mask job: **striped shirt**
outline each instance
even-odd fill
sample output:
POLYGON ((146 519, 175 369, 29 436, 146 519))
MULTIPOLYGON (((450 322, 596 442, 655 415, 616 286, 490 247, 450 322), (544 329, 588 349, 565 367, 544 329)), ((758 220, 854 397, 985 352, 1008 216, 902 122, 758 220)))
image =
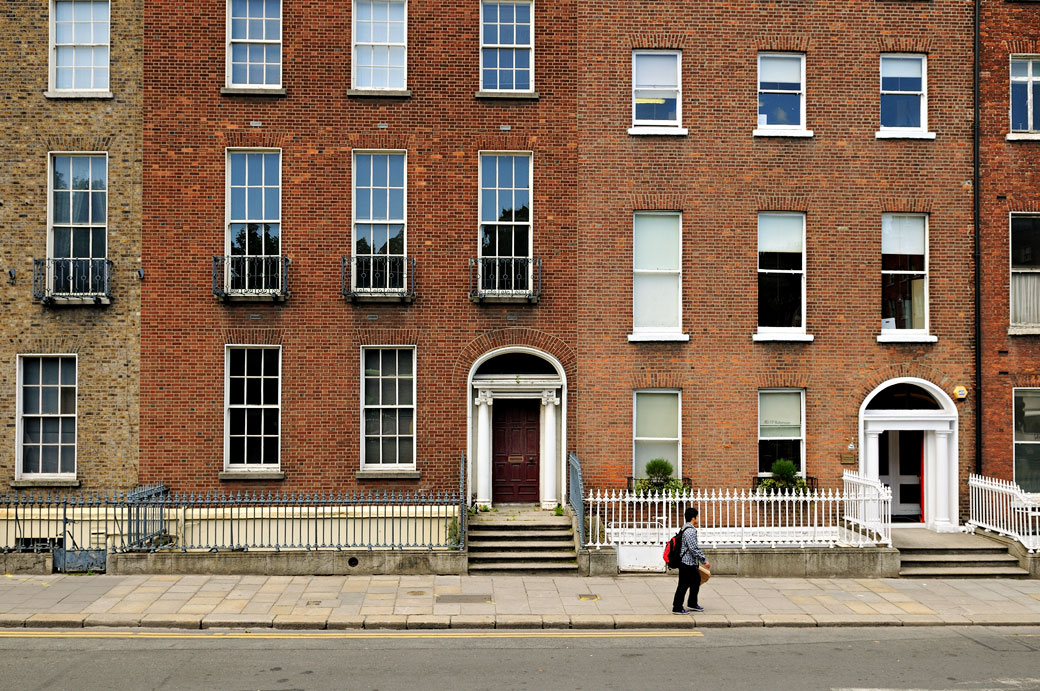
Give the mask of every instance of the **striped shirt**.
POLYGON ((696 527, 691 522, 685 525, 682 534, 681 560, 684 565, 691 566, 696 566, 707 561, 705 556, 699 547, 696 527))

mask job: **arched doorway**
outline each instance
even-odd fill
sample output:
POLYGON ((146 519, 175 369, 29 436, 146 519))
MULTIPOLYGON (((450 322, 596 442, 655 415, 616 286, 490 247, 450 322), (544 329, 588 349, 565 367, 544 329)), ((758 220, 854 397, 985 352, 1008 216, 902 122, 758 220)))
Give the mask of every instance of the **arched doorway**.
POLYGON ((958 414, 954 403, 942 389, 928 381, 916 378, 896 378, 881 384, 866 397, 860 408, 860 472, 870 478, 878 479, 892 487, 892 510, 894 525, 922 525, 939 532, 957 531, 958 439, 958 414))
POLYGON ((537 503, 544 508, 551 508, 565 501, 564 451, 566 436, 566 375, 558 360, 545 352, 529 347, 515 346, 493 350, 479 357, 470 369, 467 386, 468 434, 467 472, 469 478, 470 500, 478 504, 511 503, 537 503))

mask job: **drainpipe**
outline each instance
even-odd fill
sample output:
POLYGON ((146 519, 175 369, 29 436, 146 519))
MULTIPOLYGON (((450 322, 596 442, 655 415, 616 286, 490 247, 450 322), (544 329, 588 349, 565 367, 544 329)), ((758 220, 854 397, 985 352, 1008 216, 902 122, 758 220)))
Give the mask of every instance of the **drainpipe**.
POLYGON ((982 405, 983 401, 982 378, 981 274, 980 241, 980 198, 980 129, 981 125, 980 112, 980 51, 981 47, 980 34, 980 5, 982 0, 975 0, 974 4, 973 119, 973 168, 974 280, 975 339, 974 360, 976 379, 975 402, 975 423, 976 433, 975 456, 975 473, 982 475, 982 446, 983 424, 982 405))

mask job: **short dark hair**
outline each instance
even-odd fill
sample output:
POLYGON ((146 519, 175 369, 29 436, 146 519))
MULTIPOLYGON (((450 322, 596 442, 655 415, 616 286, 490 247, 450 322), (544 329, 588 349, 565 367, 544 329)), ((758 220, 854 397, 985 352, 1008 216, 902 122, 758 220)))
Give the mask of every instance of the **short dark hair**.
POLYGON ((698 512, 697 508, 693 507, 688 507, 685 511, 685 518, 686 522, 690 521, 698 516, 698 512))

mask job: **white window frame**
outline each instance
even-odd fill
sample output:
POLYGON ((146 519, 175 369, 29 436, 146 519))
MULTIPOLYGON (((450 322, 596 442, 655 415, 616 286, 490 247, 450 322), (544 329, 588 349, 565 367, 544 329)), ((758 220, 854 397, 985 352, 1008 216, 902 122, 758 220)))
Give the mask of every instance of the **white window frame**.
POLYGON ((878 130, 874 136, 879 139, 890 138, 907 138, 934 139, 936 134, 928 131, 928 92, 927 69, 927 55, 919 53, 881 53, 879 57, 879 111, 878 130), (880 98, 889 93, 894 94, 914 94, 919 96, 921 127, 886 127, 881 122, 881 115, 880 98), (921 91, 886 91, 883 87, 883 66, 886 58, 911 59, 918 59, 921 64, 922 80, 921 91))
MULTIPOLYGON (((52 260, 54 259, 54 227, 57 225, 54 220, 54 194, 53 183, 55 159, 60 156, 77 157, 105 157, 106 177, 105 199, 106 203, 105 218, 105 253, 104 260, 108 260, 110 239, 109 197, 111 190, 111 171, 108 151, 50 151, 47 155, 47 220, 46 259, 48 260, 46 272, 46 293, 50 295, 55 292, 52 260)), ((93 302, 96 297, 103 304, 109 304, 109 298, 99 293, 88 292, 79 297, 61 298, 65 302, 74 302, 81 299, 85 302, 93 302)), ((62 225, 76 227, 71 221, 72 208, 70 204, 70 222, 62 225)), ((95 228, 101 224, 87 223, 86 227, 95 228)), ((83 227, 82 223, 77 227, 83 227)))
MULTIPOLYGON (((799 95, 800 107, 800 126, 794 127, 787 125, 771 125, 759 122, 758 105, 755 110, 756 127, 753 131, 753 136, 777 136, 800 137, 812 137, 815 133, 807 128, 806 110, 807 94, 806 61, 806 54, 802 52, 759 51, 756 58, 756 102, 763 91, 760 87, 761 81, 762 57, 796 57, 800 59, 801 70, 799 95)), ((768 90, 764 93, 796 93, 789 91, 776 91, 768 90)))
MULTIPOLYGON (((232 207, 231 182, 232 178, 231 163, 231 155, 236 153, 253 154, 278 153, 278 179, 279 201, 278 221, 279 229, 279 255, 253 255, 246 253, 243 257, 284 257, 284 225, 283 210, 284 190, 282 176, 284 166, 281 148, 226 147, 225 152, 225 213, 224 230, 225 234, 224 253, 224 288, 228 295, 264 293, 271 294, 282 294, 285 288, 282 284, 281 277, 282 267, 280 261, 277 268, 279 275, 277 290, 231 290, 231 249, 232 239, 230 225, 234 222, 231 217, 232 207)), ((266 223, 271 221, 265 220, 260 223, 266 223)))
MULTIPOLYGON (((418 366, 418 348, 414 345, 388 344, 379 345, 375 344, 367 344, 360 347, 359 352, 359 406, 360 410, 359 421, 359 448, 360 470, 365 471, 390 472, 415 470, 417 466, 418 408, 417 394, 418 366), (365 353, 369 350, 410 350, 412 354, 412 421, 413 428, 412 441, 412 463, 408 464, 399 463, 387 464, 366 464, 365 443, 365 421, 366 405, 364 397, 365 369, 365 353)), ((396 405, 393 409, 398 410, 409 407, 396 405)), ((380 410, 389 406, 378 405, 373 407, 380 410)))
POLYGON ((351 238, 350 255, 354 260, 354 269, 351 273, 351 290, 367 294, 390 293, 398 294, 408 287, 408 225, 407 221, 408 213, 408 161, 407 150, 394 149, 390 150, 364 149, 360 149, 352 151, 351 213, 351 238), (373 220, 358 220, 357 215, 357 155, 402 155, 404 160, 403 167, 403 215, 401 219, 373 220), (404 235, 402 261, 402 284, 400 288, 363 288, 359 290, 356 283, 357 275, 356 271, 357 265, 356 259, 360 256, 378 257, 374 254, 364 255, 356 254, 357 244, 356 230, 359 222, 365 224, 378 225, 382 224, 393 225, 399 224, 404 226, 404 235))
MULTIPOLYGON (((758 442, 765 440, 799 440, 801 455, 797 476, 806 477, 806 470, 805 466, 807 462, 806 447, 806 392, 804 388, 782 388, 768 388, 758 389, 756 403, 756 469, 759 465, 758 450, 758 442), (801 428, 800 437, 761 437, 761 397, 763 393, 795 393, 799 393, 801 408, 800 412, 801 428)), ((757 477, 772 477, 772 473, 758 470, 757 477)))
POLYGON ((106 46, 109 50, 108 61, 109 87, 84 89, 70 88, 58 88, 56 76, 57 63, 56 20, 56 0, 49 0, 49 49, 48 90, 45 95, 49 97, 74 98, 111 98, 112 72, 112 57, 111 53, 112 37, 112 8, 113 0, 109 0, 109 38, 108 43, 100 44, 65 44, 92 48, 106 46))
POLYGON ((630 93, 632 124, 628 131, 629 135, 676 135, 680 136, 688 134, 688 129, 682 127, 682 84, 683 80, 682 63, 682 51, 677 49, 633 49, 631 59, 631 89, 630 93), (637 120, 636 115, 636 64, 638 55, 676 55, 676 63, 677 84, 675 89, 662 89, 658 91, 670 93, 674 91, 676 99, 676 119, 672 122, 653 120, 637 120))
MULTIPOLYGON (((73 479, 77 477, 79 457, 79 450, 78 446, 80 427, 78 416, 81 402, 79 392, 80 365, 77 353, 21 353, 16 356, 16 402, 15 449, 15 480, 46 480, 73 479), (76 438, 74 443, 75 453, 74 470, 70 473, 23 473, 23 447, 24 425, 23 400, 23 360, 32 358, 71 358, 75 361, 76 371, 76 412, 71 415, 64 415, 60 414, 46 417, 71 418, 75 420, 76 438)), ((60 466, 60 451, 59 453, 59 468, 60 466)))
MULTIPOLYGON (((478 259, 483 258, 482 226, 486 224, 483 220, 483 156, 526 156, 529 161, 528 213, 529 217, 527 222, 528 230, 528 277, 527 282, 528 288, 523 290, 506 291, 484 287, 482 267, 478 267, 477 285, 481 291, 490 291, 498 295, 507 295, 512 292, 518 295, 528 295, 534 288, 534 189, 535 175, 533 151, 478 150, 478 157, 477 188, 478 194, 477 237, 478 259)), ((505 225, 522 225, 523 222, 514 221, 505 225)), ((490 222, 497 226, 499 222, 490 222)), ((499 257, 503 255, 493 255, 499 257)))
POLYGON ((1011 212, 1008 219, 1008 235, 1009 281, 1008 285, 1009 295, 1009 331, 1013 334, 1040 334, 1040 322, 1035 323, 1029 322, 1017 322, 1013 321, 1015 299, 1014 280, 1015 273, 1037 275, 1040 281, 1040 268, 1034 269, 1014 269, 1014 237, 1012 229, 1014 217, 1030 217, 1040 219, 1040 213, 1011 212))
POLYGON ((882 268, 880 272, 881 276, 890 275, 915 275, 924 274, 924 289, 923 293, 924 307, 924 329, 881 329, 877 338, 877 342, 936 342, 938 338, 930 333, 930 241, 930 214, 891 212, 883 212, 882 217, 882 223, 885 217, 907 217, 922 218, 924 222, 924 271, 886 270, 882 268))
POLYGON ((383 43, 367 42, 363 45, 397 47, 404 48, 403 85, 391 87, 359 86, 357 78, 358 59, 357 58, 359 43, 357 39, 357 0, 352 0, 351 39, 352 46, 351 63, 351 82, 352 90, 363 91, 398 92, 408 90, 408 1, 404 0, 404 35, 402 43, 393 43, 389 41, 383 43))
POLYGON ((682 238, 683 216, 681 211, 640 210, 633 212, 633 250, 632 254, 633 266, 633 323, 632 332, 628 336, 628 342, 651 341, 689 341, 689 335, 683 333, 682 288, 683 281, 682 262, 682 238), (674 270, 670 269, 639 269, 635 263, 635 243, 636 221, 640 216, 659 216, 674 217, 678 219, 679 227, 679 240, 678 245, 675 249, 678 257, 679 268, 674 270), (677 291, 677 323, 675 327, 665 329, 641 327, 635 325, 635 277, 640 274, 649 275, 660 274, 677 276, 678 280, 677 291))
POLYGON ((682 420, 682 390, 674 388, 647 388, 633 390, 632 397, 632 475, 633 479, 639 479, 636 469, 637 460, 636 456, 637 442, 641 441, 648 442, 675 442, 677 446, 677 456, 674 471, 674 477, 680 480, 682 479, 682 439, 683 435, 682 420), (678 436, 674 438, 668 437, 637 437, 637 417, 638 413, 637 406, 638 394, 674 394, 677 399, 677 417, 676 424, 678 436))
POLYGON ((282 91, 285 80, 285 66, 284 43, 285 34, 284 5, 287 0, 279 0, 279 40, 257 39, 232 39, 232 0, 226 0, 225 17, 226 42, 225 49, 225 89, 236 91, 240 90, 261 92, 268 91, 282 91), (279 45, 279 84, 251 84, 245 83, 239 84, 233 83, 232 64, 232 46, 237 43, 248 45, 279 45))
POLYGON ((1008 65, 1008 133, 1005 139, 1012 140, 1024 140, 1035 139, 1040 140, 1040 130, 1032 129, 1034 108, 1039 104, 1034 104, 1033 93, 1033 85, 1040 82, 1040 73, 1031 76, 1021 77, 1012 77, 1012 62, 1019 60, 1029 61, 1029 71, 1032 72, 1032 60, 1040 60, 1040 55, 1032 54, 1010 54, 1008 65), (1027 84, 1027 124, 1029 128, 1022 130, 1013 130, 1013 119, 1012 84, 1017 82, 1027 84))
POLYGON ((1040 444, 1040 440, 1032 441, 1019 441, 1015 439, 1017 427, 1015 399, 1017 391, 1034 391, 1040 393, 1040 387, 1012 387, 1012 445, 1013 449, 1012 468, 1012 477, 1015 484, 1018 484, 1017 470, 1017 459, 1018 445, 1023 444, 1040 444))
MULTIPOLYGON (((284 361, 283 356, 283 349, 281 345, 259 344, 225 343, 224 350, 224 387, 223 466, 224 472, 236 473, 277 472, 281 470, 282 462, 282 454, 281 441, 284 429, 282 416, 283 400, 282 394, 284 361), (230 459, 230 354, 231 350, 278 350, 278 366, 278 464, 251 463, 231 464, 230 459)), ((255 407, 243 403, 240 407, 244 408, 255 407)), ((262 410, 270 407, 261 405, 262 410)))
POLYGON ((757 323, 760 317, 756 308, 756 331, 752 338, 756 341, 803 341, 810 342, 814 340, 814 336, 807 333, 807 281, 806 212, 778 211, 759 211, 756 216, 756 306, 757 304, 758 278, 761 273, 768 273, 801 274, 801 303, 802 325, 798 327, 763 327, 757 323), (759 267, 761 251, 758 245, 758 229, 763 215, 776 215, 797 216, 801 217, 802 223, 802 267, 801 271, 772 269, 763 269, 759 267))
MULTIPOLYGON (((535 55, 536 9, 534 0, 501 0, 506 4, 530 4, 530 16, 531 20, 530 41, 528 45, 530 65, 530 86, 526 89, 490 89, 486 87, 483 80, 484 62, 484 49, 498 49, 503 48, 516 50, 525 47, 521 44, 485 44, 483 32, 484 26, 484 8, 485 0, 479 0, 479 38, 480 42, 478 59, 479 65, 478 82, 480 86, 480 93, 499 94, 534 94, 536 81, 535 68, 535 55)), ((500 4, 498 0, 488 0, 494 4, 500 4)))

